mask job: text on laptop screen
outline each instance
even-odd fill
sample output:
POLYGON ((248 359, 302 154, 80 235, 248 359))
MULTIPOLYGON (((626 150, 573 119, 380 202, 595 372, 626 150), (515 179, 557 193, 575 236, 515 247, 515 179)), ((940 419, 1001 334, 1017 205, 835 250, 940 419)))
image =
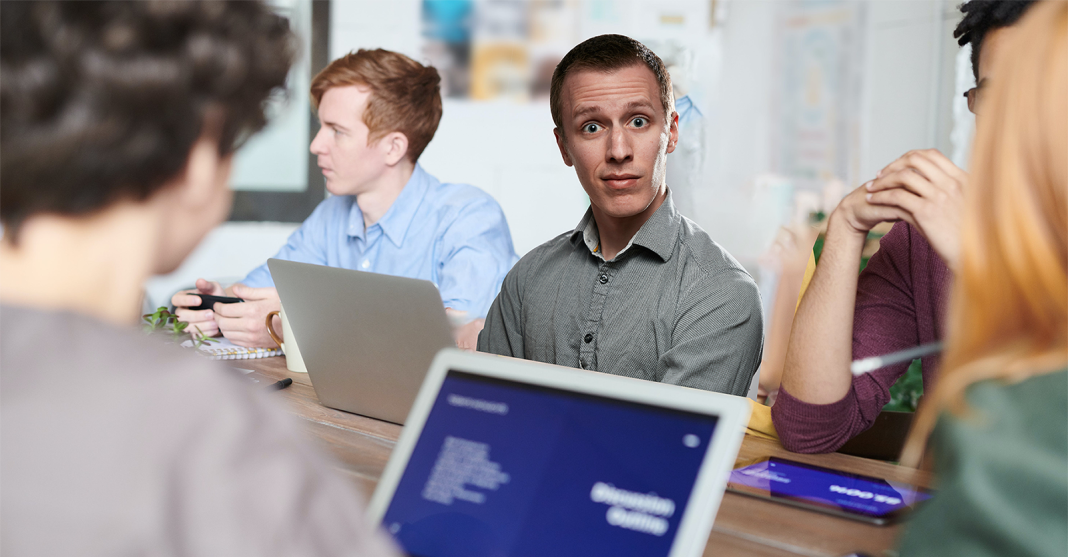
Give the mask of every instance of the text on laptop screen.
POLYGON ((451 371, 447 374, 382 522, 408 554, 423 557, 469 556, 668 555, 716 425, 716 417, 451 371))

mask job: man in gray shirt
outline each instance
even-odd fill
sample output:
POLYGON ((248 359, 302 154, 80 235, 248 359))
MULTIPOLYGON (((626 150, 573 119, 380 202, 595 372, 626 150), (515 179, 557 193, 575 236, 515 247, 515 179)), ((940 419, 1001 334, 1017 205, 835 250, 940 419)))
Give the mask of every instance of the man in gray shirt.
POLYGON ((564 57, 552 76, 550 102, 557 143, 566 165, 574 167, 592 205, 576 228, 534 249, 512 268, 488 314, 477 347, 481 351, 744 396, 759 365, 762 345, 762 317, 757 285, 739 264, 694 223, 677 212, 665 182, 666 155, 675 149, 678 137, 678 120, 669 76, 661 59, 638 41, 619 35, 604 35, 582 42, 564 57))

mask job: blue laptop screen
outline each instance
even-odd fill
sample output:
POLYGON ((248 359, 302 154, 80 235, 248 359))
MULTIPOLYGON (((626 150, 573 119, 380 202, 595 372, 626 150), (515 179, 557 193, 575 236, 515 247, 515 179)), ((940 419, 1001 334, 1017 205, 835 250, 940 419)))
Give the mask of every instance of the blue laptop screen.
POLYGON ((465 556, 668 555, 716 425, 717 417, 449 371, 383 519, 383 524, 408 554, 421 557, 465 556))

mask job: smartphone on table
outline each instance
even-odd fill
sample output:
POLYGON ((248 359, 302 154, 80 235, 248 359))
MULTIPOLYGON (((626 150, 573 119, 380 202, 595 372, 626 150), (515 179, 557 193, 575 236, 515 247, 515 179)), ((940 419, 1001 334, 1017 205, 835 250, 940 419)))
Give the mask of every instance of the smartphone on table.
POLYGON ((878 525, 886 524, 898 521, 933 495, 932 491, 910 484, 836 470, 775 457, 763 457, 758 459, 742 462, 732 471, 727 489, 741 494, 770 500, 784 504, 878 525))

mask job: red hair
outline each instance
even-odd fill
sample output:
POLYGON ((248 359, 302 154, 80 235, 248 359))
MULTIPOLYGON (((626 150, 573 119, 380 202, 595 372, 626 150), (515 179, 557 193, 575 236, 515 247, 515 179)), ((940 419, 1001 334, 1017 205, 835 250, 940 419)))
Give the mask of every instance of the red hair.
POLYGON ((356 86, 371 89, 371 95, 362 118, 369 129, 369 144, 375 143, 388 133, 399 132, 405 135, 408 141, 407 157, 414 164, 435 135, 442 113, 442 102, 440 92, 440 75, 435 68, 423 65, 402 54, 382 49, 369 50, 361 49, 333 61, 313 78, 310 91, 313 106, 317 109, 324 93, 334 87, 356 86))
POLYGON ((914 467, 919 463, 927 437, 944 408, 960 415, 966 409, 963 394, 968 385, 990 379, 1013 382, 1064 368, 1068 361, 1068 156, 1068 20, 1068 2, 1049 2, 1033 7, 996 63, 997 78, 985 103, 976 141, 961 240, 961 256, 949 312, 946 357, 936 386, 923 402, 901 461, 914 467))

